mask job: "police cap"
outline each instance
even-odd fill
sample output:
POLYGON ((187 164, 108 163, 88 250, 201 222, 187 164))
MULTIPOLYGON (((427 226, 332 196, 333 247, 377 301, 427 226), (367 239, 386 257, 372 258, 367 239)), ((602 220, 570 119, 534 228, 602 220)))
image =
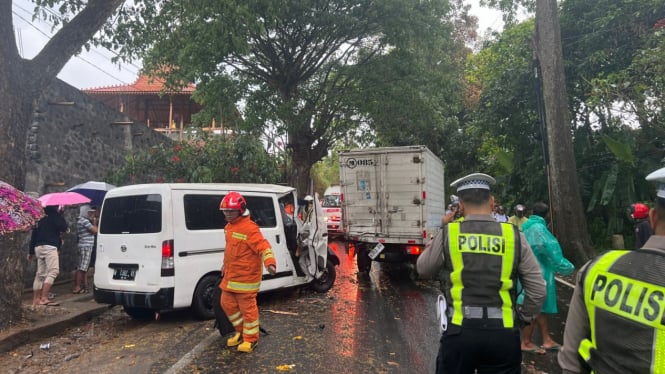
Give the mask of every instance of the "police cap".
POLYGON ((646 178, 647 182, 648 181, 658 182, 657 197, 665 199, 665 167, 652 172, 646 178))
POLYGON ((496 183, 495 179, 487 174, 481 173, 473 173, 458 179, 451 183, 451 187, 456 187, 458 192, 469 189, 483 189, 490 190, 490 186, 496 183))

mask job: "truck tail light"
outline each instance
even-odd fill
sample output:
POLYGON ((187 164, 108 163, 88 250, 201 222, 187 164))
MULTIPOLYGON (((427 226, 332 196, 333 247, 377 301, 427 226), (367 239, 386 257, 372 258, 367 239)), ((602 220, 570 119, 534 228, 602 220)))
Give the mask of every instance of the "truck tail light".
POLYGON ((330 221, 338 222, 340 221, 340 217, 336 215, 332 215, 331 217, 330 215, 330 221))
POLYGON ((412 255, 420 255, 422 251, 422 246, 410 245, 406 247, 406 250, 407 254, 412 255))
POLYGON ((174 276, 174 243, 173 239, 169 240, 162 241, 162 255, 161 272, 161 276, 174 276))

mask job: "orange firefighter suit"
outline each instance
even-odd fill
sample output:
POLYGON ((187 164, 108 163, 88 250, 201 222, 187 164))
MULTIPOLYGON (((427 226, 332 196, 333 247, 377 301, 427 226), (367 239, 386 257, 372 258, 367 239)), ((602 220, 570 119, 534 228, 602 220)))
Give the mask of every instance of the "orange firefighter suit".
POLYGON ((241 216, 225 226, 226 247, 224 253, 223 266, 224 274, 220 286, 222 290, 221 303, 222 308, 237 332, 242 333, 243 341, 253 343, 257 342, 259 337, 259 316, 256 298, 261 282, 263 266, 267 267, 271 265, 276 266, 276 262, 270 244, 262 235, 257 224, 252 221, 249 216, 241 216))

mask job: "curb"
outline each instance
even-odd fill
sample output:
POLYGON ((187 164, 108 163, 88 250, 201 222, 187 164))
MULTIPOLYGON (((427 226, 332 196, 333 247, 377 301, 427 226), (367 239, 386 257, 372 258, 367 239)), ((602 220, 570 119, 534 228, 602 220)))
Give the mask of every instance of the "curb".
POLYGON ((42 324, 38 324, 16 331, 4 337, 0 341, 0 352, 7 352, 19 346, 54 336, 59 334, 67 328, 85 321, 103 313, 109 309, 108 305, 99 305, 95 304, 92 308, 55 317, 47 322, 42 324))

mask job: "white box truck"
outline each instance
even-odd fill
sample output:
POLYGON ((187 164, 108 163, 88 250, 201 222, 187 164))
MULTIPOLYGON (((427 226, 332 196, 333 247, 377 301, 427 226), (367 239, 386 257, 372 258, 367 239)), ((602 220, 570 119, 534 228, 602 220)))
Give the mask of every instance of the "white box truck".
POLYGON ((351 150, 339 153, 343 221, 345 236, 350 248, 355 248, 359 272, 369 272, 372 261, 414 264, 429 239, 440 226, 442 216, 445 214, 444 177, 444 163, 425 146, 402 146, 351 150))

